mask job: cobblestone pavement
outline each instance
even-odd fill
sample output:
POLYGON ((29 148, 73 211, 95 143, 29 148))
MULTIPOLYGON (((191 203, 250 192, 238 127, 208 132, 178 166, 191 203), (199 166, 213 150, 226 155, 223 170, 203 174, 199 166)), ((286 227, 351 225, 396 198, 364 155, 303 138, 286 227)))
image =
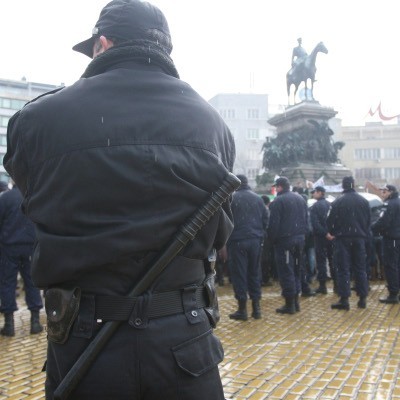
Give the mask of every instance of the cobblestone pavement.
MULTIPOLYGON (((372 282, 367 309, 358 309, 356 296, 351 297, 351 311, 330 310, 330 304, 337 299, 330 289, 328 294, 310 298, 301 298, 301 312, 294 315, 282 315, 275 313, 275 309, 283 304, 278 284, 263 289, 262 307, 263 315, 261 320, 250 320, 243 322, 229 320, 228 314, 237 308, 230 285, 219 288, 221 320, 216 332, 224 344, 225 358, 220 367, 226 399, 290 399, 400 399, 400 332, 400 305, 385 305, 378 302, 379 297, 385 297, 387 293, 383 281, 372 282)), ((41 371, 45 358, 46 334, 29 335, 30 312, 23 306, 16 314, 16 336, 12 338, 0 337, 0 399, 43 399, 44 375, 41 371)), ((3 325, 3 317, 0 317, 0 324, 3 325)), ((44 324, 44 313, 41 317, 44 324)))

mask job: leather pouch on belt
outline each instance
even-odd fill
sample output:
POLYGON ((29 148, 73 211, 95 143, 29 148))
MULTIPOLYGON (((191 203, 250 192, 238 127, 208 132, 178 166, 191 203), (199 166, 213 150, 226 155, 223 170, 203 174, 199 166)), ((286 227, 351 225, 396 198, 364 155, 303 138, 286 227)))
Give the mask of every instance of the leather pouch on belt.
POLYGON ((71 327, 75 320, 78 314, 81 295, 81 289, 77 287, 70 289, 64 289, 56 288, 48 289, 45 294, 45 306, 47 317, 47 332, 49 340, 55 343, 63 344, 67 341, 71 327))
POLYGON ((206 290, 207 304, 209 305, 204 309, 209 319, 211 326, 215 328, 220 319, 220 317, 217 294, 215 287, 215 272, 213 271, 207 275, 205 280, 203 284, 206 290))

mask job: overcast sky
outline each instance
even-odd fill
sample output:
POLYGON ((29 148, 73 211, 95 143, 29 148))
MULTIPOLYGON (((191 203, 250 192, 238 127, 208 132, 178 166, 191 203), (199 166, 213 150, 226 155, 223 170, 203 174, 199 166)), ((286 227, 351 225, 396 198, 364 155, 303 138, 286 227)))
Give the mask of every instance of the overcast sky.
MULTIPOLYGON (((287 104, 285 75, 290 66, 292 50, 298 37, 303 37, 303 46, 309 54, 318 42, 323 41, 329 51, 328 55, 320 53, 317 58, 317 70, 314 96, 322 105, 334 107, 345 125, 358 124, 380 119, 366 116, 371 106, 374 110, 381 101, 383 115, 390 117, 400 114, 399 87, 400 58, 399 54, 399 14, 396 0, 365 1, 317 0, 281 0, 277 1, 259 0, 152 0, 165 14, 168 20, 174 45, 172 56, 181 77, 208 100, 218 93, 268 93, 272 104, 287 104)), ((19 79, 24 76, 31 81, 69 85, 78 79, 90 59, 70 49, 74 44, 89 37, 101 10, 108 1, 92 0, 0 0, 2 48, 0 66, 0 78, 19 79)))

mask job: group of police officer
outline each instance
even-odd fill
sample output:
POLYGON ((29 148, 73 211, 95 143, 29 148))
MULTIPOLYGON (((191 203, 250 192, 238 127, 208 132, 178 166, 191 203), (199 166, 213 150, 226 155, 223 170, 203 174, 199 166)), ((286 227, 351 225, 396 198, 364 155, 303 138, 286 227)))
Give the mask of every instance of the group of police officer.
MULTIPOLYGON (((269 241, 273 244, 276 266, 285 304, 275 311, 284 314, 293 314, 300 311, 299 296, 303 291, 305 239, 311 228, 314 240, 318 287, 312 294, 327 294, 327 280, 332 277, 335 293, 339 295, 339 300, 331 305, 331 309, 350 310, 349 298, 353 288, 359 298, 357 304, 358 308, 366 308, 369 288, 367 269, 367 244, 372 234, 383 237, 384 259, 383 264, 388 285, 389 295, 380 301, 387 304, 399 304, 400 276, 400 202, 398 191, 394 185, 387 185, 381 189, 381 196, 387 204, 385 210, 376 222, 371 223, 371 209, 368 201, 356 192, 354 177, 347 176, 342 179, 342 194, 332 203, 325 198, 325 187, 316 186, 311 192, 315 202, 308 211, 306 199, 290 189, 290 181, 285 177, 279 177, 274 184, 277 194, 276 198, 269 204, 270 215, 267 232, 269 241), (351 287, 352 280, 355 285, 351 287)), ((235 265, 237 261, 232 259, 230 265, 235 265)))

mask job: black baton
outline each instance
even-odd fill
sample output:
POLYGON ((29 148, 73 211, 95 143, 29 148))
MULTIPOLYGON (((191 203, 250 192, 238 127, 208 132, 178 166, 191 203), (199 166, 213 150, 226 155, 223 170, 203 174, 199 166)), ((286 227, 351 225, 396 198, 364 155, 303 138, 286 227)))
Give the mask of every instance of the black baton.
MULTIPOLYGON (((229 173, 224 180, 221 186, 211 196, 205 204, 198 209, 188 221, 182 225, 164 251, 152 262, 147 273, 129 293, 129 297, 134 297, 142 294, 154 281, 172 260, 186 245, 189 241, 193 240, 200 230, 220 208, 224 202, 228 200, 229 196, 240 186, 240 181, 234 174, 229 173)), ((54 393, 54 400, 66 400, 70 394, 76 387, 98 355, 122 322, 120 321, 110 321, 105 323, 103 327, 90 343, 58 386, 54 393)))

